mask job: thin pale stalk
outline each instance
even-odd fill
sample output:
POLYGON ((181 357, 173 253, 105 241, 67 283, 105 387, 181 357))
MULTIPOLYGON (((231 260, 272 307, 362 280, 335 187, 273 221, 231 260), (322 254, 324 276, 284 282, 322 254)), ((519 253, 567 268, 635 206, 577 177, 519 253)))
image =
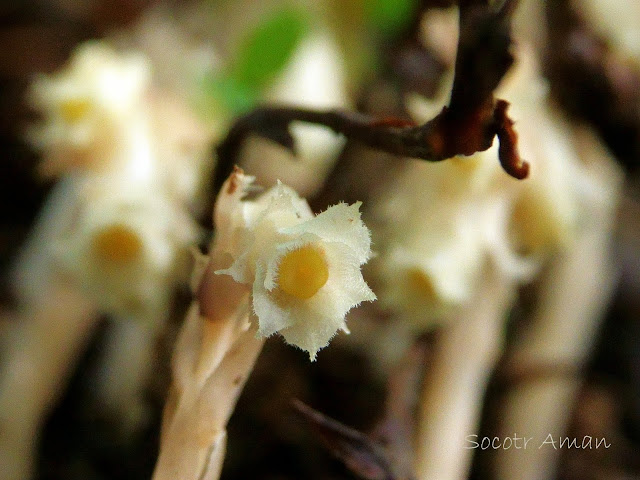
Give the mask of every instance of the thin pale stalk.
POLYGON ((419 407, 419 421, 414 462, 415 478, 422 480, 461 480, 467 478, 473 450, 467 449, 466 436, 476 433, 486 387, 496 362, 502 353, 505 318, 514 298, 514 285, 491 268, 484 277, 483 284, 468 305, 454 321, 440 332, 434 347, 434 356, 426 376, 419 407))
POLYGON ((98 362, 99 367, 97 371, 93 393, 100 409, 119 419, 122 432, 127 436, 143 426, 149 415, 147 402, 145 400, 145 388, 149 383, 157 365, 154 354, 160 328, 165 325, 165 318, 154 319, 158 324, 150 320, 146 322, 139 318, 121 318, 115 317, 109 326, 106 340, 98 362))
POLYGON ((0 451, 1 479, 6 480, 22 480, 31 478, 40 427, 65 387, 78 357, 83 351, 98 318, 93 305, 75 291, 61 285, 51 287, 45 298, 37 305, 32 305, 20 313, 4 355, 5 361, 0 380, 0 451))
POLYGON ((224 458, 226 443, 226 426, 245 383, 262 348, 265 339, 256 339, 256 329, 249 321, 250 312, 247 292, 226 275, 204 274, 208 292, 213 297, 207 299, 208 309, 215 305, 211 312, 217 314, 215 318, 203 316, 198 302, 194 302, 188 313, 176 346, 173 362, 173 382, 164 412, 159 459, 153 476, 153 480, 213 480, 219 477, 224 458))
POLYGON ((610 241, 614 217, 613 212, 620 186, 620 172, 615 169, 594 138, 581 132, 579 148, 583 147, 582 158, 596 157, 592 165, 592 176, 601 189, 602 196, 593 200, 585 215, 589 223, 567 253, 553 261, 541 284, 537 309, 523 330, 516 335, 517 341, 509 355, 507 366, 517 370, 511 374, 517 382, 505 398, 498 434, 501 438, 517 433, 519 437, 532 438, 527 449, 497 450, 495 461, 496 478, 514 480, 532 480, 552 478, 561 452, 545 440, 553 439, 558 447, 560 437, 565 433, 576 395, 582 384, 581 373, 594 343, 603 319, 603 314, 612 291, 615 275, 610 249, 610 241))

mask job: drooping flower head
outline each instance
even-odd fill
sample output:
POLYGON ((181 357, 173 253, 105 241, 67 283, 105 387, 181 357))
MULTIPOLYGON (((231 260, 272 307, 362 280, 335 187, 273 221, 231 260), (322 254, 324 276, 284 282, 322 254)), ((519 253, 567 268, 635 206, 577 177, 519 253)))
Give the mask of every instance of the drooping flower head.
POLYGON ((373 301, 376 297, 363 280, 360 268, 371 256, 369 231, 360 219, 359 204, 338 204, 315 216, 304 199, 300 198, 293 190, 280 183, 254 200, 243 200, 254 179, 237 170, 224 185, 218 200, 215 213, 218 232, 215 248, 219 253, 228 253, 232 259, 231 266, 217 273, 230 275, 238 282, 252 286, 253 309, 258 322, 258 336, 269 336, 279 331, 287 342, 309 352, 311 359, 315 359, 317 351, 325 346, 338 330, 348 331, 345 321, 346 312, 363 301, 373 301))

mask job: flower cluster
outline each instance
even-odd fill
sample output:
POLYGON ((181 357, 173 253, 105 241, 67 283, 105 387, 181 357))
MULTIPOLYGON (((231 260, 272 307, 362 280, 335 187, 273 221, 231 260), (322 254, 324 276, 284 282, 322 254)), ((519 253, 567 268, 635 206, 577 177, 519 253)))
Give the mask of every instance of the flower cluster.
POLYGON ((89 42, 78 47, 67 65, 58 72, 37 78, 30 90, 31 101, 43 116, 42 122, 33 129, 31 139, 44 153, 43 173, 60 176, 66 194, 57 196, 59 219, 48 222, 56 227, 48 234, 47 257, 51 257, 56 269, 80 288, 104 311, 114 315, 157 320, 165 317, 171 288, 176 282, 185 280, 189 246, 196 242, 199 232, 189 210, 198 194, 200 171, 203 166, 209 139, 206 130, 178 100, 152 87, 150 62, 140 54, 115 52, 102 42, 89 42))
POLYGON ((470 299, 490 251, 499 249, 502 254, 500 260, 523 274, 527 269, 507 246, 504 232, 510 191, 498 189, 496 178, 503 175, 495 161, 495 151, 477 153, 471 158, 456 158, 438 164, 412 163, 374 207, 374 214, 378 222, 373 225, 374 235, 381 243, 381 253, 373 269, 381 285, 380 298, 384 306, 401 314, 413 324, 423 326, 438 322, 446 318, 451 309, 470 299))
POLYGON ((287 342, 309 352, 311 359, 315 359, 317 351, 325 346, 338 330, 348 331, 345 321, 346 312, 364 301, 373 301, 376 297, 364 281, 360 268, 371 256, 369 231, 360 219, 359 202, 353 205, 337 204, 315 217, 306 202, 291 189, 280 183, 254 200, 243 200, 254 179, 237 170, 226 182, 218 199, 215 214, 217 233, 215 248, 216 252, 229 254, 232 260, 227 268, 216 273, 230 275, 238 282, 252 286, 253 309, 258 321, 258 336, 269 336, 279 331, 287 342))

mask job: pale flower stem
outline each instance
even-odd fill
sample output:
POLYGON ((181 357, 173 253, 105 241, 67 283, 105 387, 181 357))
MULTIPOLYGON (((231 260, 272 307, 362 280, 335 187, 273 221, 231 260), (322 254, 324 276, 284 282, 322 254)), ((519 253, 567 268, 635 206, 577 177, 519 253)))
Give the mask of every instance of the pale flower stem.
POLYGON ((54 286, 53 281, 50 290, 38 305, 31 305, 20 313, 8 344, 8 350, 3 352, 4 364, 0 379, 0 468, 1 480, 22 480, 31 479, 40 427, 63 390, 79 356, 83 351, 98 318, 93 305, 75 291, 63 285, 54 286))
POLYGON ((263 345, 263 340, 255 339, 255 329, 248 328, 230 344, 225 357, 204 384, 200 392, 187 391, 181 396, 174 391, 172 401, 166 413, 170 418, 169 422, 164 422, 160 454, 153 479, 160 480, 180 478, 186 480, 217 479, 221 470, 226 440, 226 425, 245 382, 263 345))
POLYGON ((188 313, 176 346, 173 362, 173 382, 164 412, 159 459, 153 476, 153 480, 213 480, 219 477, 224 457, 226 441, 226 426, 244 385, 263 346, 265 340, 256 338, 256 329, 249 321, 249 307, 246 289, 236 290, 234 298, 220 298, 220 293, 233 293, 235 282, 228 276, 212 275, 209 279, 208 292, 218 298, 207 300, 220 307, 215 312, 226 311, 227 317, 208 318, 201 316, 199 304, 195 301, 188 313))
POLYGON ((132 433, 147 421, 149 412, 144 393, 156 366, 154 351, 159 334, 160 326, 165 325, 166 319, 161 316, 154 320, 159 323, 129 317, 112 319, 102 353, 98 361, 99 366, 93 392, 100 409, 106 410, 106 414, 119 419, 121 427, 125 433, 132 433))
MULTIPOLYGON (((620 186, 621 175, 611 164, 607 165, 607 156, 601 156, 599 161, 592 166, 592 175, 605 193, 605 199, 593 202, 585 214, 589 219, 589 225, 567 253, 553 262, 542 282, 538 307, 522 332, 516 334, 517 342, 509 356, 508 364, 523 372, 524 381, 505 397, 498 434, 502 438, 515 435, 532 439, 527 449, 496 450, 495 462, 496 479, 531 480, 553 478, 560 452, 544 441, 550 436, 558 443, 560 436, 564 436, 577 392, 583 382, 580 373, 588 357, 603 319, 603 314, 614 285, 615 273, 611 257, 610 242, 615 205, 620 186), (536 372, 538 368, 549 369, 547 378, 536 377, 527 383, 527 371, 536 372)), ((599 153, 592 137, 581 135, 581 146, 592 151, 582 151, 583 158, 599 153)))
POLYGON ((209 258, 197 254, 192 286, 196 299, 188 313, 177 342, 172 364, 173 381, 163 418, 160 453, 153 480, 210 480, 218 478, 224 457, 227 423, 266 337, 280 330, 286 341, 306 350, 312 360, 338 330, 346 330, 345 317, 348 310, 362 302, 375 300, 375 296, 363 280, 360 268, 370 257, 370 233, 360 218, 359 205, 338 204, 315 217, 307 203, 289 188, 280 183, 255 201, 243 200, 254 179, 236 168, 221 188, 214 210, 216 233, 209 258), (297 276, 298 270, 307 271, 317 269, 317 276, 297 276), (319 284, 309 297, 307 287, 318 280, 319 284), (279 301, 278 295, 287 295, 298 301, 279 301), (301 253, 290 266, 285 268, 286 260, 301 253), (273 264, 279 260, 279 271, 273 264))
POLYGON ((549 377, 519 384, 504 400, 506 406, 500 415, 502 419, 499 436, 504 437, 517 433, 521 437, 533 438, 532 443, 526 450, 496 450, 496 470, 500 479, 521 480, 547 479, 553 476, 560 451, 549 445, 539 448, 550 434, 556 441, 565 433, 574 398, 582 383, 579 374, 595 338, 612 285, 612 270, 609 261, 604 232, 580 239, 578 245, 565 257, 555 262, 544 281, 540 308, 532 320, 531 330, 525 332, 522 340, 513 353, 513 363, 526 371, 528 366, 534 369, 538 366, 549 369, 549 377), (553 376, 554 368, 575 371, 576 376, 553 376))
POLYGON ((473 452, 465 441, 465 436, 476 433, 486 387, 496 362, 502 353, 505 318, 513 300, 515 291, 514 284, 500 275, 494 268, 490 268, 483 278, 483 283, 467 306, 455 320, 441 330, 436 341, 434 358, 426 376, 418 412, 419 416, 414 463, 415 477, 420 480, 461 480, 467 478, 473 452))

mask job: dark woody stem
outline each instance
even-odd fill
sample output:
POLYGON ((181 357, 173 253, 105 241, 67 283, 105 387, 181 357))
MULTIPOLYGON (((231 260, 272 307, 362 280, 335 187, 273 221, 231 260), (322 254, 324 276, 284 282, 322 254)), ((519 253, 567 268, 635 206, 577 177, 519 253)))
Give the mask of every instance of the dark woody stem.
POLYGON ((320 111, 294 107, 260 107, 238 119, 217 149, 218 161, 216 169, 215 188, 216 193, 237 162, 240 149, 245 139, 252 134, 269 139, 292 151, 296 149, 289 129, 291 122, 298 121, 325 126, 351 140, 358 141, 369 147, 400 156, 419 158, 433 163, 459 155, 470 155, 490 148, 496 135, 500 143, 499 158, 503 169, 510 175, 519 179, 527 178, 529 167, 520 157, 517 150, 517 135, 513 127, 513 122, 506 113, 508 102, 494 99, 493 92, 514 61, 509 50, 512 42, 510 34, 510 19, 516 2, 512 0, 506 0, 500 9, 495 10, 483 2, 460 1, 460 32, 453 85, 450 103, 435 118, 420 126, 398 118, 378 118, 359 113, 337 110, 320 111))

